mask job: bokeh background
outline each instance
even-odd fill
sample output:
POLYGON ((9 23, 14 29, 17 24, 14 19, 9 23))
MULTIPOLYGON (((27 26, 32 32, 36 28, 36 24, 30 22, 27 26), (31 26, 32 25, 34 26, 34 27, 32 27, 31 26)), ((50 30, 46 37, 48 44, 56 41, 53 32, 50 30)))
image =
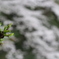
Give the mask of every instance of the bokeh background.
POLYGON ((0 59, 59 59, 59 0, 0 0, 0 21, 3 25, 4 26, 11 23, 13 24, 11 28, 9 29, 13 31, 11 32, 14 32, 14 36, 13 36, 9 38, 5 38, 5 40, 3 42, 2 46, 0 46, 0 59))

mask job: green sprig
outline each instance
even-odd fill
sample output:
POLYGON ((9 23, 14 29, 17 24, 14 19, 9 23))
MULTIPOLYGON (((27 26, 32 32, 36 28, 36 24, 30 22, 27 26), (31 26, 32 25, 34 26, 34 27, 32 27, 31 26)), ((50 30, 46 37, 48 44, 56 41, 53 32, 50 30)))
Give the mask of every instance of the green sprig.
MULTIPOLYGON (((5 26, 2 32, 2 29, 0 29, 0 45, 4 40, 5 35, 7 37, 15 35, 13 34, 15 33, 11 33, 9 32, 12 32, 8 29, 13 25, 11 24, 9 24, 5 26), (7 34, 9 33, 10 33, 11 34, 7 34)), ((0 25, 1 27, 1 22, 0 25)))

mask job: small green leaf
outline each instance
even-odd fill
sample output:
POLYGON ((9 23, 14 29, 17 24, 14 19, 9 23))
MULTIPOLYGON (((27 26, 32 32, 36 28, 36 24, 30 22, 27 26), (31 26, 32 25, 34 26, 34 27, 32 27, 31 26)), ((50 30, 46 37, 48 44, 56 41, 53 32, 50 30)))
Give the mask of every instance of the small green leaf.
POLYGON ((9 33, 11 34, 6 34, 3 36, 8 36, 6 37, 12 36, 15 34, 13 33, 9 33))
POLYGON ((10 32, 10 30, 4 30, 4 33, 10 32))
POLYGON ((14 34, 15 33, 11 33, 10 35, 9 33, 9 36, 13 36, 14 34))
POLYGON ((5 25, 4 30, 7 30, 7 26, 6 27, 5 25))
POLYGON ((13 24, 9 24, 3 28, 5 29, 3 30, 8 30, 11 26, 13 24))
POLYGON ((0 41, 3 41, 5 39, 0 39, 0 41))
POLYGON ((11 26, 12 24, 8 24, 7 27, 7 31, 11 26))
POLYGON ((2 44, 4 40, 5 39, 0 39, 0 44, 2 44))

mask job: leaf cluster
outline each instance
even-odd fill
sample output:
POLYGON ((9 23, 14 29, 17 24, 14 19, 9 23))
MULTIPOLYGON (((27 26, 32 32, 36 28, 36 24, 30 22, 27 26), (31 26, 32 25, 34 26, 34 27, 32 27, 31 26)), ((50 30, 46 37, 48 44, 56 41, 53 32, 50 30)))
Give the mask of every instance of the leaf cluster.
MULTIPOLYGON (((10 32, 12 31, 8 29, 13 25, 11 24, 9 24, 3 27, 5 28, 3 29, 4 30, 0 29, 0 45, 4 40, 5 35, 6 37, 13 36, 15 34, 10 32), (8 35, 8 33, 9 33, 9 34, 8 35)), ((2 25, 0 22, 0 27, 2 25)))

